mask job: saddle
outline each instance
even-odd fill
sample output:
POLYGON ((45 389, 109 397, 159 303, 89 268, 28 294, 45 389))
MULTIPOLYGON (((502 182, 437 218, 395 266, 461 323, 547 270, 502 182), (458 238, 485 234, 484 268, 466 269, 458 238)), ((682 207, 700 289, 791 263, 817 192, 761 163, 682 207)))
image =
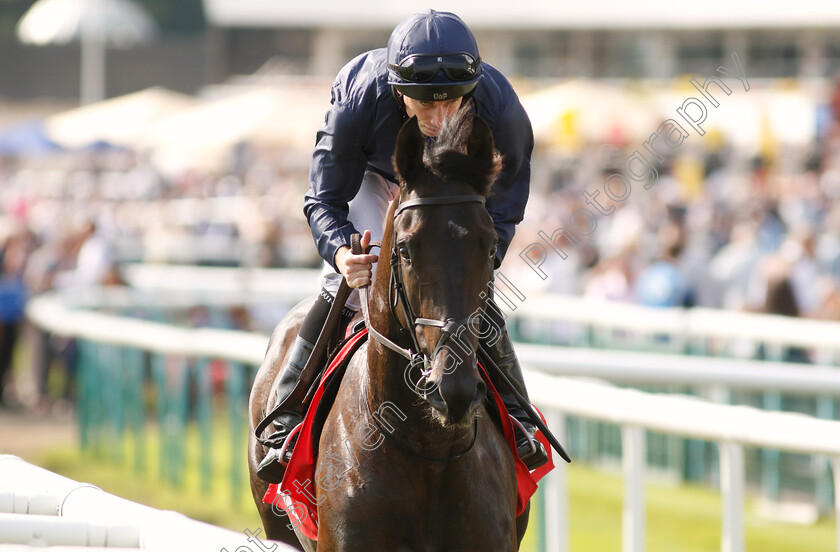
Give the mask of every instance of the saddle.
MULTIPOLYGON (((270 484, 263 498, 263 502, 283 509, 294 526, 310 539, 318 540, 318 502, 315 496, 316 466, 321 432, 336 396, 347 367, 353 355, 366 340, 368 334, 365 328, 345 339, 325 370, 305 414, 304 422, 296 429, 298 436, 290 435, 289 440, 297 436, 297 442, 281 483, 270 484)), ((493 421, 500 429, 513 456, 517 482, 517 516, 521 515, 537 488, 537 484, 554 466, 550 445, 543 434, 538 432, 537 437, 549 453, 549 462, 531 473, 518 456, 512 422, 503 402, 483 367, 479 364, 481 374, 488 387, 487 409, 493 421)))

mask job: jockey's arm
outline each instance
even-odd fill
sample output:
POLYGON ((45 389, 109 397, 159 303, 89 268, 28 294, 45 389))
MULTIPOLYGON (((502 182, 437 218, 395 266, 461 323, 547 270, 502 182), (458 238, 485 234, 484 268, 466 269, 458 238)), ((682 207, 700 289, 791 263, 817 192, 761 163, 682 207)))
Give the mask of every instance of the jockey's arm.
POLYGON ((493 219, 499 242, 495 267, 498 268, 504 258, 514 234, 516 226, 522 221, 529 195, 530 183, 530 164, 534 141, 531 123, 520 102, 516 99, 510 102, 505 110, 496 118, 494 132, 495 146, 503 156, 503 168, 493 188, 493 193, 487 202, 486 206, 493 219))

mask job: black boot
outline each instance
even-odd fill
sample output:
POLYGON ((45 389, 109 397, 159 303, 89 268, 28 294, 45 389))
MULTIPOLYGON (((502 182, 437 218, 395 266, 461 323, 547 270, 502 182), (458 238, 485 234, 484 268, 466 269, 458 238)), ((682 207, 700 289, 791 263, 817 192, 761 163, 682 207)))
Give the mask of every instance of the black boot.
MULTIPOLYGON (((513 393, 491 369, 489 373, 492 383, 499 393, 514 422, 518 455, 530 471, 543 465, 549 460, 544 447, 535 437, 536 427, 513 393)), ((528 395, 521 370, 506 326, 498 308, 493 301, 488 300, 487 312, 491 319, 484 322, 493 325, 492 331, 481 332, 487 337, 480 339, 480 345, 488 352, 489 356, 515 387, 517 391, 527 399, 528 395)))
MULTIPOLYGON (((282 479, 286 464, 291 457, 292 447, 287 447, 283 452, 282 448, 289 435, 303 420, 302 407, 300 399, 290 404, 285 409, 273 422, 275 431, 267 439, 267 454, 257 468, 257 475, 262 479, 270 483, 279 483, 282 479), (281 459, 281 451, 284 453, 281 459)), ((276 404, 278 404, 290 394, 298 383, 302 371, 312 352, 314 345, 298 335, 289 354, 289 361, 282 370, 276 389, 276 404)))
MULTIPOLYGON (((301 323, 299 333, 289 353, 287 364, 283 367, 276 390, 276 404, 280 404, 295 388, 324 326, 334 299, 326 290, 322 289, 314 304, 301 323)), ((291 404, 273 421, 275 432, 266 439, 267 454, 258 467, 257 474, 260 478, 270 483, 281 483, 286 465, 291 457, 294 442, 288 444, 281 459, 281 452, 290 433, 301 423, 303 418, 301 401, 299 400, 291 404)), ((339 328, 344 329, 356 313, 346 307, 340 313, 339 328)))

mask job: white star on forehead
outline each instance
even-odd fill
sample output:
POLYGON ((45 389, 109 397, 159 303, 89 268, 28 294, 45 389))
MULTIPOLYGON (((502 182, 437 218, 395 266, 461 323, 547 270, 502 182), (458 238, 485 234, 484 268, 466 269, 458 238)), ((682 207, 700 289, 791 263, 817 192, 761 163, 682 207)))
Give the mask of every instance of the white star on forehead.
POLYGON ((454 237, 461 238, 465 236, 469 233, 467 229, 457 224, 452 221, 448 221, 448 226, 451 232, 454 237))

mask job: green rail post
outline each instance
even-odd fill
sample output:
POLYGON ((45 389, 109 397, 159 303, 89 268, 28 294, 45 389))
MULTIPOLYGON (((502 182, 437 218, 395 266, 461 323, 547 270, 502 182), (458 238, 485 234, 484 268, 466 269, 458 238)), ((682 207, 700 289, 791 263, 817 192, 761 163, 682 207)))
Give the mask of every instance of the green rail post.
POLYGON ((135 473, 142 474, 146 471, 145 407, 145 385, 144 376, 146 357, 146 352, 137 349, 123 348, 123 364, 125 368, 124 390, 126 415, 126 425, 132 434, 134 458, 133 465, 135 473))
MULTIPOLYGON (((761 487, 766 497, 774 501, 778 501, 780 494, 780 450, 761 449, 761 487)), ((782 404, 781 393, 774 391, 763 393, 762 404, 763 410, 774 411, 780 411, 782 404)))
MULTIPOLYGON (((690 481, 701 482, 705 481, 708 472, 707 467, 710 461, 707 442, 691 439, 684 439, 685 458, 683 470, 683 479, 690 481)), ((686 340, 685 355, 703 357, 708 356, 709 352, 706 339, 702 337, 696 337, 686 340)), ((688 394, 705 398, 709 397, 703 397, 703 390, 692 389, 688 394)))
MULTIPOLYGON (((89 435, 89 448, 94 456, 101 459, 103 454, 102 445, 105 414, 102 398, 102 388, 105 383, 101 368, 100 345, 92 342, 84 342, 84 374, 86 398, 87 419, 89 435)), ((77 353, 79 348, 80 341, 77 345, 77 353)))
POLYGON ((196 376, 198 384, 198 412, 200 463, 200 487, 203 494, 207 495, 212 492, 213 472, 213 411, 212 407, 213 395, 211 364, 205 359, 200 359, 196 365, 196 376))
POLYGON ((172 450, 172 457, 174 462, 173 477, 173 484, 178 488, 183 488, 185 480, 186 464, 186 445, 187 437, 186 433, 189 408, 190 370, 190 361, 184 358, 178 358, 173 368, 173 382, 172 386, 173 400, 173 410, 169 421, 171 425, 169 426, 172 450))
POLYGON ((87 352, 87 343, 81 340, 77 342, 77 395, 76 399, 77 417, 80 439, 80 445, 82 450, 88 450, 91 445, 91 434, 89 408, 89 402, 88 375, 89 369, 86 364, 90 362, 87 352))
POLYGON ((126 394, 125 383, 127 375, 122 362, 121 349, 116 346, 110 345, 103 348, 104 361, 104 369, 108 373, 111 385, 105 393, 110 427, 110 456, 115 463, 121 463, 124 457, 125 437, 125 402, 126 394))
MULTIPOLYGON (((824 512, 831 509, 834 503, 832 477, 830 470, 830 460, 825 457, 820 457, 816 466, 815 491, 817 505, 820 511, 824 512)), ((818 396, 816 406, 816 417, 823 419, 831 420, 835 419, 834 399, 830 396, 818 396)), ((838 478, 840 474, 835 473, 833 477, 838 478)), ((840 526, 836 529, 840 532, 840 526)))
POLYGON ((230 419, 231 463, 231 502, 237 505, 241 499, 244 486, 242 482, 243 464, 245 457, 245 446, 243 442, 243 425, 246 419, 243 415, 244 399, 244 380, 245 372, 244 367, 241 363, 229 362, 228 367, 227 387, 229 415, 230 419))
POLYGON ((97 344, 98 376, 102 383, 99 387, 99 393, 97 399, 101 413, 101 425, 100 434, 102 438, 100 444, 102 457, 107 460, 114 460, 114 418, 115 403, 114 394, 119 388, 115 384, 114 371, 109 358, 109 346, 105 344, 97 344))
POLYGON ((169 449, 166 426, 169 408, 169 404, 166 381, 166 359, 161 355, 155 353, 152 357, 152 374, 154 383, 155 395, 155 408, 158 425, 159 441, 158 469, 159 477, 162 482, 167 482, 171 480, 170 472, 171 466, 168 455, 169 449))

